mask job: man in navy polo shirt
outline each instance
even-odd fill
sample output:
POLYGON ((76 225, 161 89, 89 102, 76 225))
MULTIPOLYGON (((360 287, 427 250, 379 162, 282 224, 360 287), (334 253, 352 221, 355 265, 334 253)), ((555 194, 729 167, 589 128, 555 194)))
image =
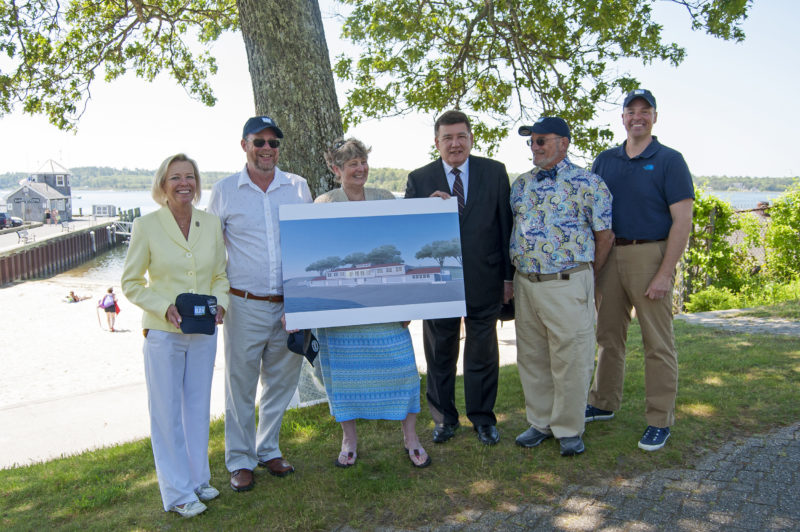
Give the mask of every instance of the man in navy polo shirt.
POLYGON ((643 450, 654 451, 663 447, 673 425, 678 376, 677 356, 672 323, 672 295, 676 266, 685 249, 691 229, 694 192, 691 175, 681 153, 659 143, 651 130, 657 119, 656 101, 650 90, 636 89, 628 94, 624 101, 622 118, 628 139, 620 146, 601 152, 591 170, 603 178, 612 194, 612 228, 616 238, 606 264, 597 279, 597 327, 598 357, 596 371, 585 414, 585 422, 611 419, 621 403, 625 368, 625 350, 632 306, 641 327, 645 359, 646 417, 648 425, 638 445, 643 450))

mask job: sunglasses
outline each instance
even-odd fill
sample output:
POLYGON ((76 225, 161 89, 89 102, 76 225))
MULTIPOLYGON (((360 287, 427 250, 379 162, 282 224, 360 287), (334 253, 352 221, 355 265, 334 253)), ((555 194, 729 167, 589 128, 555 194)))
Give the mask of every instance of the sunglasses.
POLYGON ((261 148, 268 144, 270 148, 275 149, 279 148, 280 144, 280 141, 276 139, 271 139, 267 140, 258 138, 252 140, 253 145, 258 148, 261 148))
POLYGON ((534 140, 530 139, 529 138, 526 142, 528 146, 533 146, 531 145, 535 143, 538 146, 543 146, 548 140, 552 140, 561 138, 563 138, 559 136, 557 137, 552 137, 548 138, 540 137, 534 140))

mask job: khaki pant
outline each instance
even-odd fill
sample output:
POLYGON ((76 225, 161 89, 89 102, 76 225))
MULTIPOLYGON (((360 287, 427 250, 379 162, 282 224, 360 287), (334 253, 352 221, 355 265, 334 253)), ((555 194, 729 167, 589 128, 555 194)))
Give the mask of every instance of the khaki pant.
POLYGON ((231 472, 242 468, 254 470, 259 460, 265 461, 282 456, 279 446, 279 434, 284 413, 297 387, 303 358, 287 349, 288 336, 281 323, 283 304, 247 299, 232 295, 225 316, 224 334, 225 356, 225 389, 226 397, 225 420, 225 459, 227 468, 231 472), (258 427, 255 422, 255 406, 257 387, 260 378, 262 388, 259 399, 258 427))
POLYGON ((527 422, 542 433, 551 433, 557 438, 578 436, 584 432, 584 410, 593 367, 595 347, 594 326, 595 320, 593 271, 589 269, 571 275, 569 280, 554 280, 532 283, 524 274, 516 273, 514 280, 516 337, 517 341, 517 361, 526 404, 527 422))
POLYGON ((674 342, 672 307, 672 289, 663 299, 653 300, 645 296, 646 289, 660 266, 667 242, 652 243, 613 247, 606 264, 598 278, 598 314, 597 331, 598 357, 594 383, 589 395, 588 403, 600 409, 615 411, 619 409, 622 399, 625 365, 627 332, 631 317, 631 307, 635 308, 642 333, 645 366, 646 418, 648 425, 666 427, 673 425, 678 379, 677 353, 674 342))

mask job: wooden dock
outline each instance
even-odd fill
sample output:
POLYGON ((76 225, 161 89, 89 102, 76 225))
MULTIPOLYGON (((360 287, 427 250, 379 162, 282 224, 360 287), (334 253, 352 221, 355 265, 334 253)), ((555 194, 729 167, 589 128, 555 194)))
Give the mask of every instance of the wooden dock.
POLYGON ((116 227, 119 223, 116 218, 88 218, 83 220, 77 219, 67 225, 48 225, 36 224, 23 228, 5 229, 0 236, 0 286, 25 280, 49 277, 77 266, 127 239, 130 231, 130 227, 116 227), (22 229, 27 231, 26 238, 21 238, 17 232, 22 229))

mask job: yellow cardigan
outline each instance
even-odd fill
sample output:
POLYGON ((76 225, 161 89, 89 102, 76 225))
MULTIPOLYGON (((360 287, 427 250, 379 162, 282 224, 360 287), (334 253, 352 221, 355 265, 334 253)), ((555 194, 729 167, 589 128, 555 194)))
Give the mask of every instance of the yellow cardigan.
POLYGON ((217 304, 227 310, 229 284, 226 273, 226 254, 220 220, 212 214, 201 211, 193 207, 189 238, 185 239, 167 206, 157 211, 135 219, 121 282, 123 292, 130 301, 144 310, 142 328, 181 332, 167 321, 165 315, 168 307, 175 302, 177 295, 184 292, 214 295, 217 299, 217 304))

